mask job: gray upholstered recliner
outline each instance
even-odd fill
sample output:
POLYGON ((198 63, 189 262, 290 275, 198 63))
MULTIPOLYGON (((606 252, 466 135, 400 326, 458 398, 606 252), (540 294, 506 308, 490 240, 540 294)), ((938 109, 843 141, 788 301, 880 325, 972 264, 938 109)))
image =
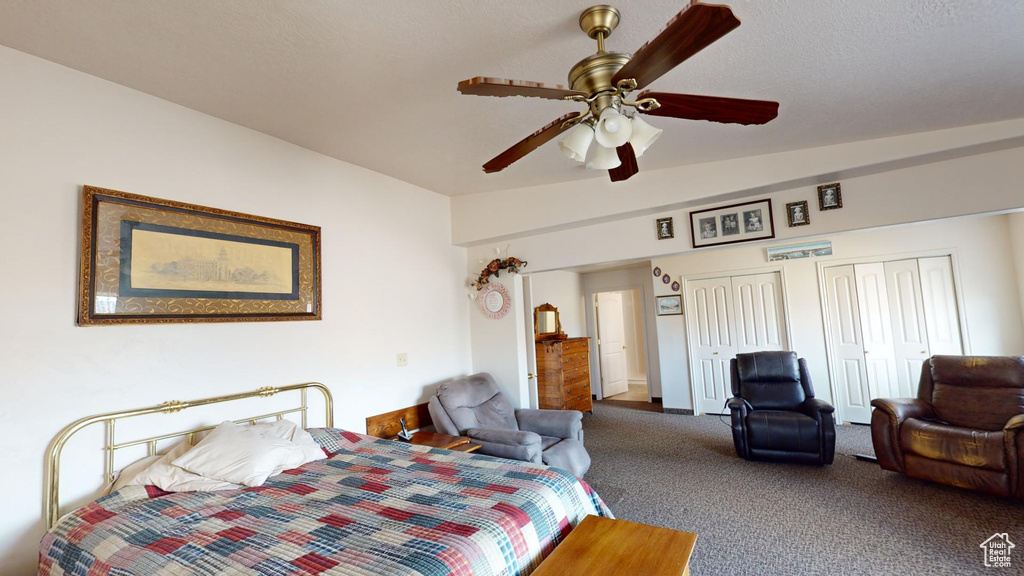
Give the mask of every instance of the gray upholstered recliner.
POLYGON ((481 446, 479 453, 497 457, 540 463, 566 470, 582 478, 592 462, 583 445, 582 412, 570 410, 514 409, 488 372, 463 377, 441 384, 427 405, 435 427, 442 433, 468 437, 481 446))

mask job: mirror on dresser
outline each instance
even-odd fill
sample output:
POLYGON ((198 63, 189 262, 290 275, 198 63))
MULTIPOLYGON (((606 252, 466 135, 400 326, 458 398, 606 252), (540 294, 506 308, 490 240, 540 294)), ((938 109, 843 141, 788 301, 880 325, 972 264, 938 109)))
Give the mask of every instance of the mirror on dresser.
POLYGON ((558 310, 548 302, 535 308, 534 312, 535 340, 538 341, 553 339, 564 338, 565 336, 562 331, 558 310))

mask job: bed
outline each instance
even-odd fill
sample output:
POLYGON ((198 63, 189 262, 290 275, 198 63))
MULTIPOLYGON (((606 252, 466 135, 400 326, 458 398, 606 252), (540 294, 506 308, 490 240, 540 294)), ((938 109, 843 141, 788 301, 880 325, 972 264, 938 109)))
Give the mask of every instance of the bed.
MULTIPOLYGON (((599 497, 585 482, 562 470, 465 453, 400 443, 332 428, 329 391, 318 384, 300 384, 273 391, 300 390, 302 395, 301 416, 305 427, 307 388, 323 391, 327 408, 327 427, 308 430, 329 457, 271 477, 262 486, 210 492, 165 492, 153 486, 126 486, 57 519, 59 508, 59 465, 63 434, 56 439, 49 463, 47 521, 53 524, 40 543, 39 574, 126 575, 132 574, 323 575, 419 574, 424 575, 528 575, 586 515, 612 516, 599 497)), ((208 399, 86 418, 67 427, 73 431, 95 422, 108 422, 107 452, 144 442, 155 452, 153 438, 117 443, 112 432, 115 418, 178 409, 219 399, 208 399)), ((272 395, 264 390, 228 398, 272 395)), ((270 417, 282 418, 285 411, 248 420, 270 417)), ((190 437, 203 429, 179 433, 190 437)))

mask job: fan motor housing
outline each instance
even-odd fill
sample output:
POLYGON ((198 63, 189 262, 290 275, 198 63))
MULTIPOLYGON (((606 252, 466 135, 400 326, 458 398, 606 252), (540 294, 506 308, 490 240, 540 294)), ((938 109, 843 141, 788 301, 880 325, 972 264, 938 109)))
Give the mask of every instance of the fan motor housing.
POLYGON ((611 83, 613 77, 631 58, 630 54, 615 52, 599 52, 581 60, 571 70, 568 77, 568 81, 571 89, 591 95, 603 90, 609 90, 614 88, 611 83))

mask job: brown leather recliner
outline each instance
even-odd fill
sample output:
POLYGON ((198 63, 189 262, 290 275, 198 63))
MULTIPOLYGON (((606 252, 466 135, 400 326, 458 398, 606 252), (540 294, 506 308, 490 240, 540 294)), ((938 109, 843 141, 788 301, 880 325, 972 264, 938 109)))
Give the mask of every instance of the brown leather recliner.
POLYGON ((874 448, 880 467, 918 478, 976 490, 1002 497, 1024 498, 1024 357, 934 356, 924 363, 917 398, 897 399, 874 399, 871 425, 874 448))

